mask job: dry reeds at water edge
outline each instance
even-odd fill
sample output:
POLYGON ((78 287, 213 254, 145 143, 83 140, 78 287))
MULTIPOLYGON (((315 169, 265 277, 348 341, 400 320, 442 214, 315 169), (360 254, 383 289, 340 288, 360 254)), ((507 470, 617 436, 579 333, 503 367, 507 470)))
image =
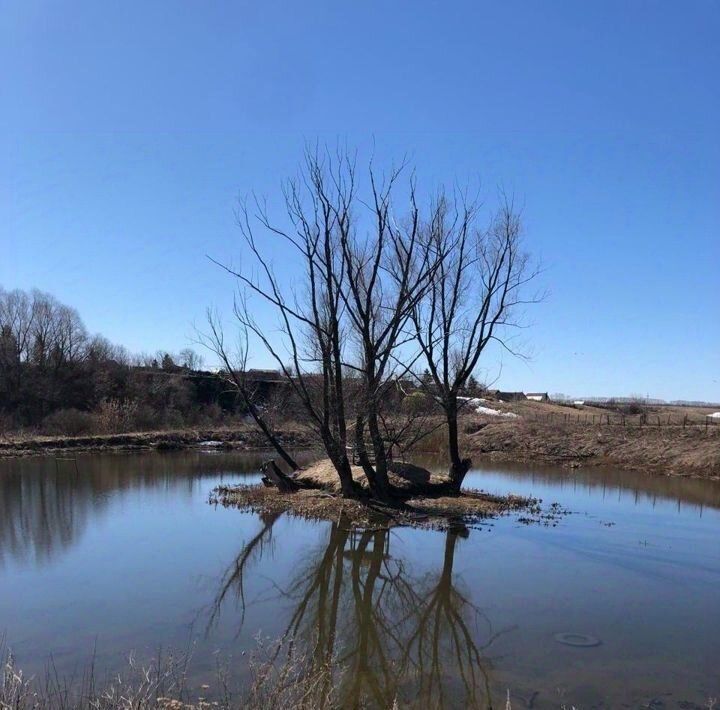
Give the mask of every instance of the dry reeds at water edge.
MULTIPOLYGON (((17 664, 16 660, 3 642, 0 646, 0 661, 2 665, 2 674, 0 678, 0 710, 121 710, 170 707, 185 708, 187 670, 191 655, 187 653, 165 655, 160 653, 151 661, 140 664, 131 653, 121 672, 112 675, 108 674, 101 680, 96 676, 95 659, 91 660, 79 676, 61 676, 51 660, 40 676, 28 676, 17 664)), ((187 707, 203 707, 196 704, 187 707)))
MULTIPOLYGON (((161 655, 141 666, 131 654, 122 671, 108 676, 100 684, 95 676, 94 662, 90 663, 80 678, 61 678, 52 664, 47 667, 41 679, 28 676, 17 666, 14 658, 1 641, 0 710, 211 710, 274 710, 284 708, 296 710, 338 709, 343 706, 336 692, 343 672, 331 661, 321 665, 294 649, 288 650, 282 642, 268 644, 259 639, 257 649, 250 657, 248 665, 250 676, 247 685, 237 692, 230 689, 228 664, 217 664, 214 685, 202 685, 198 691, 191 691, 187 681, 191 652, 161 655)), ((389 710, 398 710, 409 707, 395 698, 389 710)), ((717 709, 717 700, 711 697, 704 706, 708 710, 717 709)), ((513 710, 511 694, 508 689, 504 709, 513 710)), ((559 710, 576 710, 575 706, 558 704, 559 710)))
POLYGON ((277 662, 283 648, 282 643, 268 644, 258 638, 257 647, 248 659, 249 680, 245 686, 237 690, 230 688, 229 663, 217 663, 213 684, 192 689, 188 681, 188 670, 192 655, 190 651, 177 654, 162 654, 142 665, 131 654, 121 671, 108 675, 100 682, 96 676, 94 661, 90 662, 80 678, 60 676, 51 662, 40 677, 29 676, 19 667, 11 652, 2 644, 0 648, 2 671, 0 678, 0 710, 202 710, 210 708, 264 710, 279 708, 297 708, 301 710, 340 707, 334 692, 339 674, 331 663, 318 665, 299 653, 284 653, 282 662, 277 662))

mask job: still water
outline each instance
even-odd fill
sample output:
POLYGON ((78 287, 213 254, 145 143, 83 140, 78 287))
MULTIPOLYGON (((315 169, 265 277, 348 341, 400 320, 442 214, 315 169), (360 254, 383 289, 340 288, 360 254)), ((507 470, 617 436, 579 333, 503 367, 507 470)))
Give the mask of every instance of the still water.
POLYGON ((555 467, 491 465, 472 471, 466 484, 492 492, 531 495, 572 510, 554 526, 524 525, 515 514, 475 528, 440 532, 402 529, 351 531, 342 523, 312 523, 283 516, 261 516, 208 505, 208 493, 219 483, 256 481, 260 456, 235 453, 195 453, 78 455, 76 461, 35 458, 0 461, 0 631, 25 671, 39 674, 51 659, 59 674, 79 673, 93 653, 100 669, 118 668, 131 649, 140 658, 153 656, 159 648, 192 649, 191 680, 211 683, 218 657, 228 660, 238 683, 246 676, 247 654, 262 639, 291 638, 313 658, 335 657, 346 667, 339 690, 348 708, 360 699, 386 707, 399 702, 456 707, 502 705, 508 688, 515 707, 614 707, 695 708, 720 695, 720 484, 598 469, 572 471, 555 467), (590 637, 596 645, 581 647, 561 643, 563 633, 590 637))

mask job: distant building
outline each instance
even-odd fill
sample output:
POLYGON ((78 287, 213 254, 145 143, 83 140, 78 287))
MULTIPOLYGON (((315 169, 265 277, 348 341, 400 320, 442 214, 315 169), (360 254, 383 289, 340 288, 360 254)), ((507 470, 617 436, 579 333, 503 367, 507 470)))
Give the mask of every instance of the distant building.
POLYGON ((254 393, 258 400, 265 401, 269 400, 273 394, 279 391, 286 391, 288 388, 288 381, 281 371, 274 370, 254 369, 250 369, 244 372, 245 383, 254 393))
POLYGON ((527 393, 526 398, 533 401, 546 402, 550 400, 549 396, 547 392, 542 393, 527 393))
POLYGON ((492 397, 500 401, 508 402, 517 401, 522 401, 527 399, 524 392, 508 392, 497 390, 489 390, 487 394, 492 397))

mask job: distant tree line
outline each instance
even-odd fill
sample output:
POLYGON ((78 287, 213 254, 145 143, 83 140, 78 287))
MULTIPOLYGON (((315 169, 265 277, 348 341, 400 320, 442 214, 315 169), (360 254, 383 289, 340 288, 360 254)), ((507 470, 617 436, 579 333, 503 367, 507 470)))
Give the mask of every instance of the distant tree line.
POLYGON ((202 360, 192 349, 186 349, 175 355, 163 351, 153 355, 132 355, 123 347, 112 344, 104 336, 90 334, 77 311, 42 291, 4 290, 0 287, 0 432, 29 428, 47 433, 70 434, 104 433, 217 423, 244 410, 219 374, 201 370, 202 360))

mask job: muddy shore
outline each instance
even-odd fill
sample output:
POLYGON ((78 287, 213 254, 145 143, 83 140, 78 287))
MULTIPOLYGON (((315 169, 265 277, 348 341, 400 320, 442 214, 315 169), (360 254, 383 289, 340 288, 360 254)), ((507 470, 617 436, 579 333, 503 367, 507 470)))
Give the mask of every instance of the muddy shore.
MULTIPOLYGON (((55 455, 72 453, 137 451, 150 450, 165 451, 189 449, 244 450, 268 450, 268 443, 260 431, 247 427, 235 428, 218 428, 130 433, 73 437, 68 436, 54 437, 44 436, 0 437, 0 458, 39 455, 55 455)), ((277 431, 279 439, 288 447, 296 450, 316 448, 316 443, 309 431, 298 428, 277 431)))

